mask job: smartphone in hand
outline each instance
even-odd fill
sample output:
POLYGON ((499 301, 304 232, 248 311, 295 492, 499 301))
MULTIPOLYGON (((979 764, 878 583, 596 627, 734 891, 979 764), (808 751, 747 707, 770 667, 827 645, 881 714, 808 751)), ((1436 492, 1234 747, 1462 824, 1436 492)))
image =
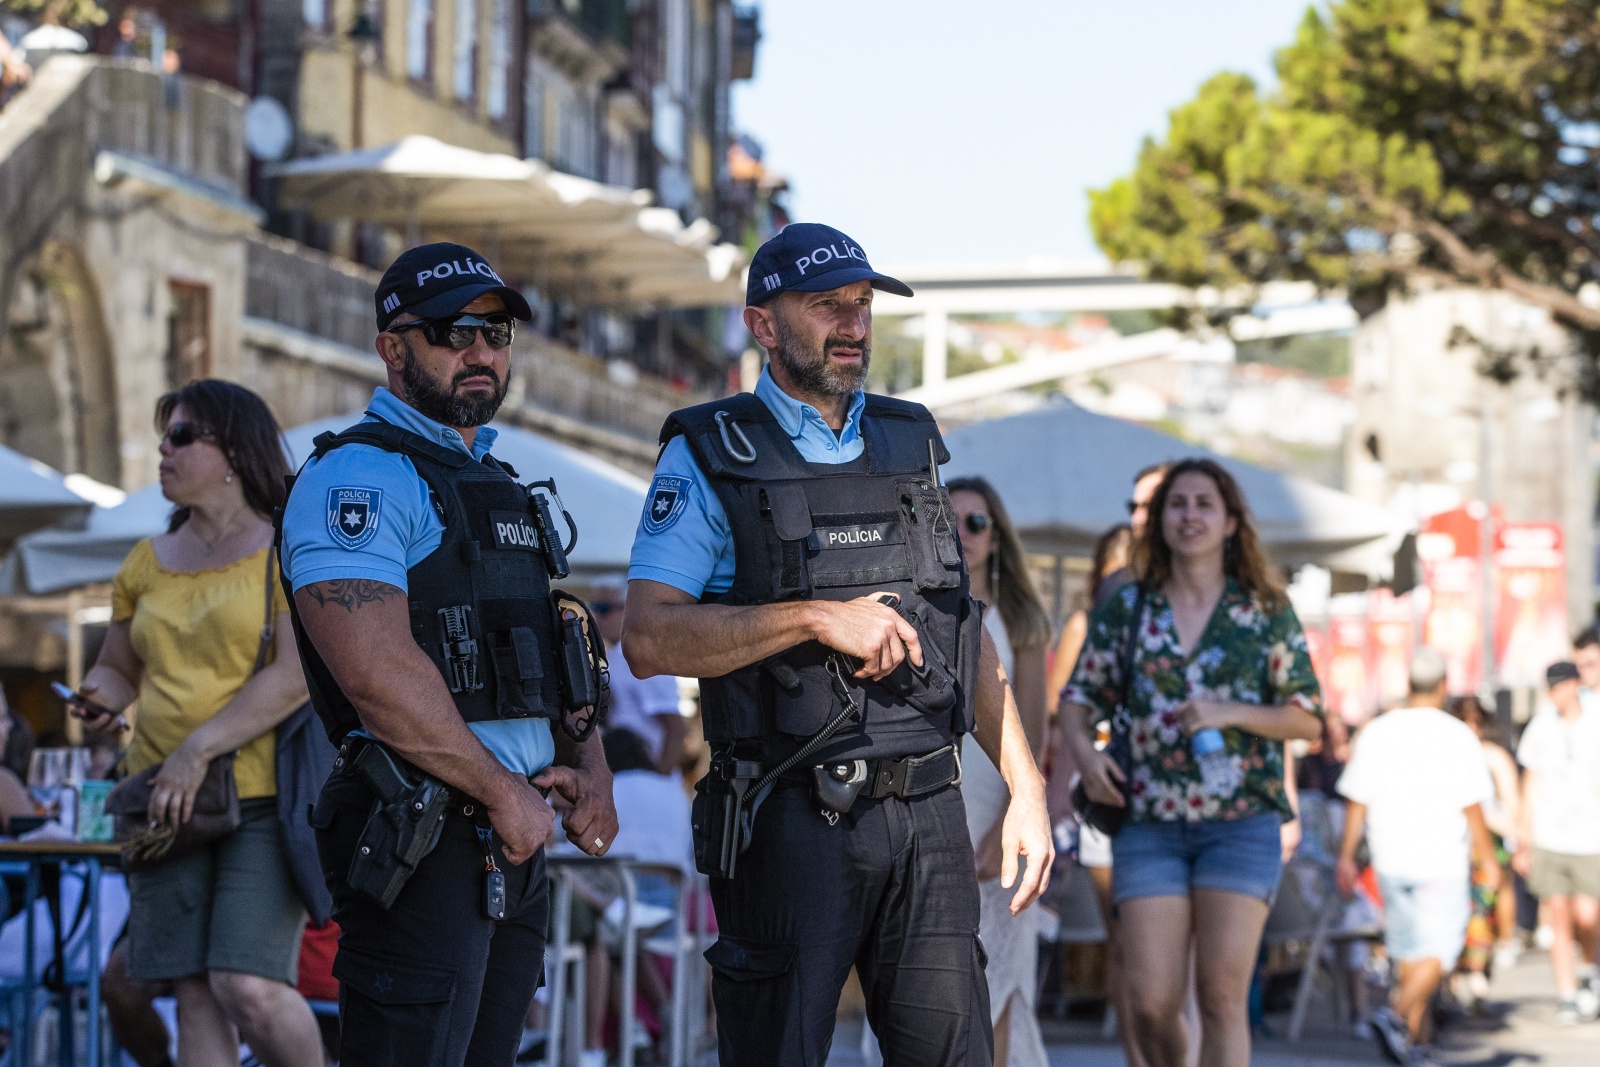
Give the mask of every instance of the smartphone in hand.
POLYGON ((109 724, 120 730, 125 730, 129 727, 122 715, 82 695, 60 682, 52 682, 51 686, 54 693, 67 704, 70 712, 74 717, 85 720, 109 719, 109 724))

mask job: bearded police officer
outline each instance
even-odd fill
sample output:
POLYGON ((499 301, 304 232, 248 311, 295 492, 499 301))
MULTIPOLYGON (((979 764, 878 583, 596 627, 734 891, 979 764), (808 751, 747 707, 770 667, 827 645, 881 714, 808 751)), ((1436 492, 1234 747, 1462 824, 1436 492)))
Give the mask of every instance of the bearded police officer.
POLYGON ((721 937, 709 951, 724 1067, 819 1066, 827 1059, 839 993, 853 964, 863 980, 868 1016, 889 1065, 988 1064, 992 1053, 976 880, 961 798, 957 741, 970 730, 1004 775, 1013 796, 1004 825, 1003 884, 1018 883, 1012 910, 1030 905, 1046 886, 1053 854, 1041 780, 1021 728, 1005 675, 970 597, 949 497, 937 469, 948 457, 930 414, 920 406, 862 392, 869 360, 874 289, 911 295, 905 284, 873 271, 859 245, 829 227, 796 223, 763 245, 751 265, 744 322, 771 359, 755 391, 674 413, 662 431, 663 450, 634 545, 623 646, 635 674, 698 675, 713 768, 696 790, 696 864, 710 876, 721 937))
POLYGON ((510 1067, 542 968, 548 902, 543 850, 555 816, 539 790, 554 788, 573 804, 564 821, 569 839, 592 856, 604 853, 617 830, 609 777, 597 737, 585 736, 603 685, 603 662, 587 638, 579 607, 552 596, 550 578, 564 574, 564 530, 554 529, 547 500, 517 483, 515 472, 489 454, 496 432, 486 425, 504 398, 515 322, 531 318, 527 302, 472 249, 437 243, 408 250, 388 269, 376 294, 377 350, 387 367, 389 387, 376 389, 365 420, 336 436, 324 434, 293 486, 283 519, 281 559, 312 699, 341 755, 311 817, 342 933, 334 972, 341 982, 342 1061, 347 1067, 463 1064, 510 1067))

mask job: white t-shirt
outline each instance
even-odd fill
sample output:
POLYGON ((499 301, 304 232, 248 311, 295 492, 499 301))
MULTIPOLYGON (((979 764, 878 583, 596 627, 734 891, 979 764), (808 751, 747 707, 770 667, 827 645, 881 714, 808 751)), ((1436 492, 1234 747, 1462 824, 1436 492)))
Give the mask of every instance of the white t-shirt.
POLYGON ((1516 752, 1519 764, 1539 774, 1532 797, 1532 843, 1535 848, 1574 855, 1600 855, 1600 714, 1586 700, 1580 716, 1568 723, 1554 708, 1546 708, 1537 713, 1526 729, 1516 752))
POLYGON ((632 674, 624 657, 622 647, 618 644, 609 647, 607 654, 610 674, 611 702, 607 722, 611 729, 625 728, 639 735, 645 742, 653 758, 659 760, 664 740, 664 730, 656 715, 681 715, 676 679, 671 676, 660 675, 641 680, 632 674))
POLYGON ((690 802, 679 777, 640 770, 617 772, 613 779, 613 797, 620 827, 610 850, 611 855, 632 857, 642 863, 676 866, 687 872, 694 868, 690 802))
POLYGON ((1411 881, 1466 877, 1470 869, 1470 851, 1465 809, 1495 797, 1491 775, 1478 738, 1465 724, 1435 707, 1410 707, 1392 710, 1371 721, 1356 735, 1352 756, 1336 786, 1342 796, 1367 806, 1367 836, 1374 866, 1381 875, 1411 881))

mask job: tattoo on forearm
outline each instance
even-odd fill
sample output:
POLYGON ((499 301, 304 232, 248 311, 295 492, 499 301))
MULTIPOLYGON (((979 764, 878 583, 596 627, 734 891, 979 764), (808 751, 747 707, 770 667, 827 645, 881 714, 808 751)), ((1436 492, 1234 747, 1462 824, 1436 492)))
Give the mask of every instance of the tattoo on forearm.
POLYGON ((324 581, 309 586, 304 589, 320 606, 337 605, 353 613, 366 604, 383 602, 394 596, 404 596, 401 590, 391 584, 374 580, 350 579, 324 581))

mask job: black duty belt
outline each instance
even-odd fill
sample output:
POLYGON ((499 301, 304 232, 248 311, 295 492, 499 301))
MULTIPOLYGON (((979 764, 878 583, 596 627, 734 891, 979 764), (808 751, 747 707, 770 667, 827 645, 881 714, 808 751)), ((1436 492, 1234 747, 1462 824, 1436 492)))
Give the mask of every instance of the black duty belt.
MULTIPOLYGON (((891 796, 910 798, 929 793, 961 780, 961 768, 958 750, 953 744, 924 755, 894 758, 831 761, 823 766, 830 768, 841 780, 864 781, 860 795, 872 799, 879 799, 891 796)), ((811 767, 796 769, 783 775, 785 779, 795 781, 811 781, 811 767)))

